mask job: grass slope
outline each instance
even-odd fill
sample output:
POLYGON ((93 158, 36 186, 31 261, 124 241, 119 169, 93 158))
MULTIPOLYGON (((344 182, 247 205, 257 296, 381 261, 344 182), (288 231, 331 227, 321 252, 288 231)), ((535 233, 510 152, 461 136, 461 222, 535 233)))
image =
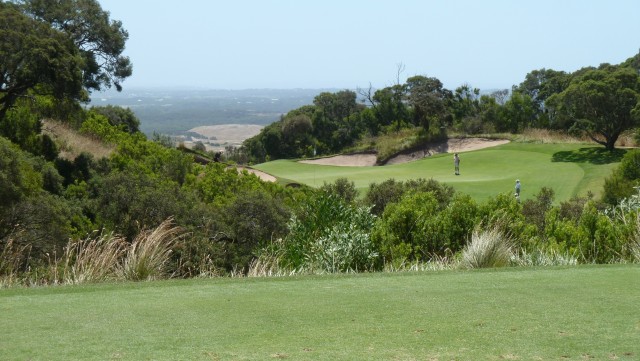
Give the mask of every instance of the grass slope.
POLYGON ((556 201, 563 201, 577 195, 583 196, 590 192, 597 196, 601 193, 604 180, 619 163, 624 151, 620 151, 610 154, 600 147, 582 144, 548 144, 510 143, 497 147, 461 153, 461 176, 454 176, 452 154, 441 154, 408 163, 378 167, 346 167, 305 164, 289 160, 280 160, 257 165, 255 168, 281 178, 316 187, 320 186, 325 182, 330 183, 343 176, 354 182, 359 191, 364 192, 372 182, 379 183, 390 178, 401 180, 421 178, 432 178, 450 185, 457 190, 468 194, 477 200, 485 200, 500 193, 513 191, 516 178, 522 181, 522 198, 527 199, 538 193, 542 187, 551 187, 556 193, 556 201))
POLYGON ((0 291, 0 328, 4 331, 0 341, 0 358, 7 360, 256 360, 280 359, 305 360, 465 360, 637 360, 640 355, 640 315, 638 311, 640 267, 634 265, 534 269, 515 269, 306 277, 278 279, 236 279, 190 280, 4 290, 0 291))

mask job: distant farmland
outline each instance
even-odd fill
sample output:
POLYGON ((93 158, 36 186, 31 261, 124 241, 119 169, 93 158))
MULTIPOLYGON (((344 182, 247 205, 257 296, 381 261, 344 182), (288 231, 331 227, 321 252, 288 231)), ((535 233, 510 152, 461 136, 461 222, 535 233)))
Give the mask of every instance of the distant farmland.
POLYGON ((125 89, 121 93, 113 92, 95 93, 89 106, 116 105, 132 109, 141 121, 141 130, 149 136, 155 133, 174 135, 183 135, 191 129, 196 127, 226 124, 244 124, 267 125, 279 119, 281 115, 305 105, 312 104, 315 96, 324 91, 335 91, 335 89, 260 89, 238 90, 203 90, 143 89, 125 89))

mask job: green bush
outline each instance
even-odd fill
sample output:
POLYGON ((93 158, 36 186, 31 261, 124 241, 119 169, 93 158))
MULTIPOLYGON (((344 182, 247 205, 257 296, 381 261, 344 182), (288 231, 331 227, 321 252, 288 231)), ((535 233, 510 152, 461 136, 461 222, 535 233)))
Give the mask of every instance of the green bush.
POLYGON ((423 192, 432 192, 438 203, 439 208, 445 208, 452 198, 455 192, 451 186, 441 183, 433 179, 428 180, 422 178, 414 180, 409 180, 405 182, 389 179, 379 184, 375 183, 370 184, 369 189, 365 196, 364 202, 372 207, 372 212, 377 215, 381 215, 384 211, 387 205, 391 203, 398 202, 406 193, 423 192))
POLYGON ((336 196, 342 199, 348 203, 354 202, 358 196, 358 192, 353 181, 350 181, 345 177, 336 179, 334 183, 324 183, 320 188, 320 190, 330 195, 336 196))
POLYGON ((457 194, 452 200, 443 210, 433 215, 434 216, 426 221, 425 230, 423 251, 431 255, 443 256, 459 252, 467 243, 475 226, 479 220, 479 211, 478 206, 469 195, 457 194))
POLYGON ((260 248, 266 246, 270 241, 285 237, 287 230, 286 223, 290 216, 289 211, 279 197, 275 197, 263 190, 253 190, 237 195, 234 201, 220 208, 221 221, 218 228, 225 236, 228 241, 225 247, 226 254, 224 268, 231 271, 246 273, 249 265, 260 248))
POLYGON ((369 235, 374 224, 375 219, 368 208, 346 203, 337 197, 318 193, 308 199, 288 222, 288 235, 284 238, 271 244, 270 254, 276 254, 281 255, 281 261, 285 269, 302 270, 313 272, 334 272, 363 271, 374 270, 378 255, 369 235))
POLYGON ((421 260, 427 259, 429 250, 424 247, 427 243, 425 231, 430 218, 435 216, 438 212, 438 202, 432 192, 407 193, 399 202, 390 204, 386 207, 383 214, 373 229, 372 238, 379 250, 384 263, 390 263, 396 267, 408 261, 421 260))
POLYGON ((605 179, 605 182, 603 196, 603 201, 611 205, 617 205, 619 202, 635 193, 634 187, 640 185, 640 149, 635 149, 627 152, 623 157, 620 164, 609 177, 605 179))

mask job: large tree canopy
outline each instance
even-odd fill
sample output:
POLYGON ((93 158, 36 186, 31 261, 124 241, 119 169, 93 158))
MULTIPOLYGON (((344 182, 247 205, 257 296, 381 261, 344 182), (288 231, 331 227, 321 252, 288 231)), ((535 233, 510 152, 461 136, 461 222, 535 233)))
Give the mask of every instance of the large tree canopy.
POLYGON ((12 4, 0 2, 0 120, 4 118, 8 109, 14 105, 19 98, 32 91, 36 94, 49 94, 60 98, 64 97, 78 99, 82 96, 82 75, 81 71, 82 61, 77 50, 67 36, 43 23, 28 17, 19 11, 17 7, 12 4))
POLYGON ((74 43, 79 50, 84 60, 83 73, 83 85, 89 91, 110 88, 113 84, 119 92, 122 88, 120 83, 132 74, 132 65, 129 58, 122 55, 128 35, 127 31, 123 29, 120 21, 110 20, 108 12, 103 10, 97 0, 13 0, 21 5, 25 12, 35 19, 48 23, 52 27, 65 33, 74 43))
POLYGON ((585 69, 573 78, 569 86, 563 91, 550 97, 547 102, 556 117, 567 117, 573 121, 575 129, 583 130, 594 141, 605 146, 609 150, 614 149, 615 142, 623 132, 640 124, 640 77, 634 68, 604 65, 597 69, 585 69))
POLYGON ((447 106, 452 97, 452 92, 444 88, 442 82, 436 78, 432 77, 418 76, 414 76, 407 79, 406 84, 408 103, 413 107, 414 123, 422 126, 425 131, 429 131, 430 126, 434 125, 441 126, 449 115, 449 110, 447 106))

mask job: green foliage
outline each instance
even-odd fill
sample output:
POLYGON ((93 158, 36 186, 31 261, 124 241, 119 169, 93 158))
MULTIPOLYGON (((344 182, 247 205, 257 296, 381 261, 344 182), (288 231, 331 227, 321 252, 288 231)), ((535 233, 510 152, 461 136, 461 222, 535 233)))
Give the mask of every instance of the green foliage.
POLYGON ((90 111, 105 116, 111 125, 123 131, 131 134, 139 132, 140 122, 133 111, 129 108, 124 108, 117 106, 108 105, 104 106, 97 106, 91 107, 90 111))
POLYGON ((272 253, 281 254, 283 267, 289 269, 299 269, 311 272, 332 272, 365 271, 374 269, 378 256, 369 235, 374 223, 374 218, 367 208, 345 203, 337 197, 330 195, 317 194, 309 198, 289 221, 288 226, 289 233, 286 237, 272 244, 272 253))
POLYGON ((635 69, 622 66, 612 66, 605 64, 598 69, 586 68, 575 74, 567 88, 561 92, 550 97, 547 102, 554 115, 559 119, 574 119, 574 128, 585 132, 594 142, 604 145, 606 149, 613 150, 616 141, 623 132, 640 124, 640 117, 633 111, 639 103, 640 97, 640 77, 635 69))
POLYGON ((153 227, 169 217, 174 217, 181 221, 192 216, 190 212, 191 206, 191 198, 187 192, 183 192, 177 184, 142 172, 136 172, 130 170, 126 172, 113 172, 105 176, 94 178, 90 183, 90 193, 94 199, 92 211, 99 223, 129 239, 133 239, 142 229, 153 227))
POLYGON ((58 98, 82 99, 83 95, 81 90, 82 78, 82 60, 78 51, 64 34, 52 29, 49 25, 31 18, 23 13, 14 5, 6 2, 0 2, 0 63, 3 67, 3 75, 0 79, 0 88, 2 92, 0 99, 0 123, 4 120, 6 113, 16 102, 19 98, 30 92, 37 94, 52 95, 58 98))
POLYGON ((87 117, 83 122, 80 129, 81 132, 95 137, 105 142, 116 144, 126 139, 126 133, 121 129, 116 126, 112 125, 107 117, 95 111, 91 111, 87 113, 87 117))
POLYGON ((262 188, 262 183, 258 177, 245 171, 241 174, 234 168, 227 168, 226 165, 219 163, 211 163, 204 167, 201 171, 197 178, 191 179, 187 187, 195 191, 200 199, 206 203, 214 205, 223 205, 234 200, 237 194, 262 188))
POLYGON ((615 205, 624 199, 629 197, 635 193, 634 187, 637 187, 640 183, 640 150, 636 149, 629 151, 624 155, 620 164, 609 177, 605 179, 603 198, 603 201, 610 205, 615 205))
POLYGON ((430 192, 407 193, 398 203, 392 203, 386 207, 380 220, 376 224, 372 234, 372 239, 380 250, 383 262, 399 265, 407 261, 426 259, 429 251, 425 246, 425 229, 429 224, 429 218, 438 213, 438 205, 435 196, 430 192))
POLYGON ((24 12, 43 24, 47 24, 50 28, 60 30, 55 33, 64 34, 69 42, 73 44, 82 56, 82 79, 84 87, 89 91, 98 90, 115 86, 117 90, 121 91, 121 82, 132 74, 132 66, 128 57, 122 56, 128 36, 127 31, 122 28, 122 22, 109 19, 109 12, 102 9, 98 1, 94 0, 65 0, 52 2, 47 0, 17 0, 24 12))
POLYGON ((529 95, 514 92, 501 109, 501 113, 499 118, 499 122, 495 124, 496 131, 501 132, 506 132, 517 133, 528 127, 532 127, 535 117, 535 108, 532 100, 529 95))
POLYGON ((379 184, 375 183, 371 183, 365 197, 364 202, 372 206, 372 212, 377 215, 381 215, 388 204, 399 201, 404 194, 412 192, 432 192, 436 198, 441 209, 448 204, 454 194, 454 189, 450 186, 432 179, 427 180, 422 178, 413 180, 409 180, 405 182, 389 179, 384 181, 379 184))
POLYGON ((528 199, 522 203, 522 212, 527 222, 534 225, 538 228, 539 233, 543 233, 545 228, 545 213, 551 209, 553 203, 554 193, 553 189, 543 187, 534 199, 528 199))
POLYGON ((287 232, 286 223, 290 216, 289 210, 285 207, 283 200, 261 189, 245 191, 237 196, 235 200, 221 207, 221 223, 219 227, 222 238, 229 241, 225 246, 227 256, 223 265, 224 269, 246 272, 250 263, 256 254, 259 248, 263 247, 270 242, 285 236, 287 232))
POLYGON ((2 199, 0 209, 8 207, 26 197, 37 194, 42 186, 43 182, 39 174, 35 168, 35 160, 32 159, 6 138, 0 137, 0 199, 2 199))
POLYGON ((324 182, 323 186, 320 187, 320 191, 327 193, 329 195, 334 196, 340 198, 346 202, 351 203, 355 201, 358 195, 357 190, 353 181, 350 181, 346 178, 342 177, 335 180, 334 183, 330 183, 324 182))
MULTIPOLYGON (((47 193, 42 193, 25 199, 0 212, 0 240, 11 233, 17 246, 23 247, 28 245, 30 249, 30 256, 36 261, 41 260, 49 256, 53 257, 56 253, 60 254, 63 247, 69 238, 76 236, 76 225, 73 219, 83 219, 81 209, 64 199, 47 193)), ((81 232, 86 230, 82 228, 81 232)))
POLYGON ((385 262, 398 266, 406 262, 425 261, 435 256, 442 257, 459 252, 464 246, 478 220, 478 207, 468 195, 457 195, 450 201, 444 204, 440 203, 435 192, 431 191, 412 191, 405 194, 399 202, 388 205, 376 225, 372 234, 372 238, 378 246, 385 262))

